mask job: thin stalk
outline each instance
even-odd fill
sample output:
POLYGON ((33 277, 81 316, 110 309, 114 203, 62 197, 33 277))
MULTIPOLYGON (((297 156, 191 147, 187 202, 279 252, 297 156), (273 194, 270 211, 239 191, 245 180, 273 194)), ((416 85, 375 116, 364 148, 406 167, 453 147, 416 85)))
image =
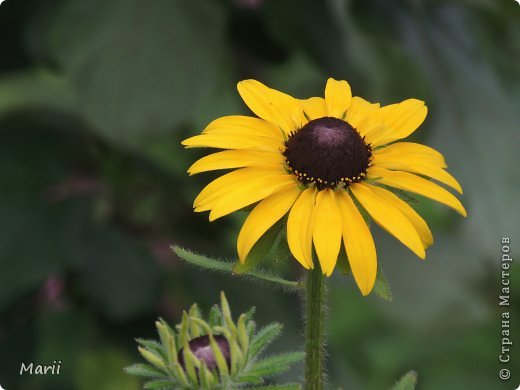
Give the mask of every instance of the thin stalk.
POLYGON ((320 266, 316 264, 315 269, 307 271, 306 292, 306 303, 305 301, 306 313, 305 346, 306 357, 305 366, 305 390, 323 390, 324 352, 324 344, 325 336, 324 332, 325 312, 325 295, 326 295, 324 279, 320 266))

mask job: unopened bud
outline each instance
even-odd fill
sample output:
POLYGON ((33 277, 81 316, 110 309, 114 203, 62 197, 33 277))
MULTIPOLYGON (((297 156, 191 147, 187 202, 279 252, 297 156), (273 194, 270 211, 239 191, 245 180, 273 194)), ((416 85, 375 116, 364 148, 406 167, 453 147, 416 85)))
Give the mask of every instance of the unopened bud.
MULTIPOLYGON (((216 357, 210 344, 210 339, 208 335, 193 338, 188 344, 189 348, 198 360, 205 363, 206 367, 210 370, 218 368, 216 357)), ((228 368, 230 367, 230 348, 228 340, 224 336, 218 335, 214 335, 213 337, 226 361, 228 368)), ((185 365, 183 349, 178 352, 178 359, 181 366, 185 369, 185 365)))

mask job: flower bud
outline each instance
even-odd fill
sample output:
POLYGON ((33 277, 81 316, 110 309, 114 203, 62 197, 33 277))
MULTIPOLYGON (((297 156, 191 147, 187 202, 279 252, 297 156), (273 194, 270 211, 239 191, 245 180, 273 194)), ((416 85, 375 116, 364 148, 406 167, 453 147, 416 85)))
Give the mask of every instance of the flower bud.
MULTIPOLYGON (((208 335, 204 335, 193 339, 189 341, 188 346, 192 352, 199 361, 204 362, 206 366, 210 371, 218 367, 216 358, 210 343, 210 339, 208 335)), ((213 337, 226 361, 228 368, 230 367, 230 348, 228 340, 223 335, 215 335, 213 337)), ((185 369, 185 367, 183 348, 178 351, 178 359, 181 366, 185 369)))

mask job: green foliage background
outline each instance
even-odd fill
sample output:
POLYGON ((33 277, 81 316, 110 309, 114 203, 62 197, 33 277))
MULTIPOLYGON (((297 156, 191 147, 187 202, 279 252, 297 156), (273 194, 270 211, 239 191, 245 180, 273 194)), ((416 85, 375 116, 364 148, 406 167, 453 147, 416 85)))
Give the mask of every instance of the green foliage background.
MULTIPOLYGON (((520 121, 520 8, 514 0, 391 1, 379 0, 220 0, 124 0, 6 0, 0 7, 0 382, 5 389, 139 389, 139 381, 124 374, 122 368, 138 360, 134 337, 154 337, 154 320, 160 315, 175 324, 182 310, 196 300, 204 310, 218 300, 218 292, 224 289, 236 314, 255 304, 260 325, 276 320, 285 324, 284 338, 272 350, 298 349, 302 342, 302 321, 298 297, 218 274, 209 274, 185 265, 169 251, 170 244, 179 244, 213 256, 235 257, 234 243, 243 216, 235 215, 209 224, 206 215, 192 214, 191 201, 212 175, 188 178, 185 171, 201 152, 182 150, 180 140, 197 133, 214 117, 248 112, 234 89, 236 81, 252 77, 302 98, 322 94, 327 76, 348 79, 355 94, 386 104, 413 97, 425 100, 431 110, 426 123, 414 137, 439 149, 464 188, 469 218, 465 221, 443 207, 422 199, 418 207, 431 225, 436 241, 423 263, 386 234, 374 229, 381 264, 393 289, 394 302, 361 297, 351 280, 336 274, 330 284, 328 379, 332 388, 384 389, 411 368, 419 373, 418 389, 513 389, 520 381, 518 369, 507 384, 498 380, 500 323, 498 304, 500 237, 511 236, 513 255, 519 255, 520 237, 518 225, 520 121), (61 376, 19 376, 20 362, 52 363, 55 359, 62 361, 61 376)), ((517 263, 512 270, 513 360, 520 363, 519 317, 520 271, 517 263)), ((272 265, 295 279, 302 274, 297 265, 280 260, 272 265)), ((301 375, 301 366, 285 377, 296 381, 301 375)))

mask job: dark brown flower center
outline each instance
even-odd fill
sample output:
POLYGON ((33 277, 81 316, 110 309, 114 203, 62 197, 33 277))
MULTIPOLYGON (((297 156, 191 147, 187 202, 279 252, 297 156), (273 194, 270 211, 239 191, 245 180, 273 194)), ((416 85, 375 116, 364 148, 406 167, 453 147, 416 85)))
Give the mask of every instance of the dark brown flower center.
POLYGON ((333 117, 323 117, 309 122, 298 131, 290 136, 285 144, 286 148, 284 154, 289 171, 296 175, 302 183, 316 183, 319 189, 328 187, 332 188, 341 183, 349 184, 361 180, 365 175, 371 159, 371 148, 351 125, 344 121, 333 117))

